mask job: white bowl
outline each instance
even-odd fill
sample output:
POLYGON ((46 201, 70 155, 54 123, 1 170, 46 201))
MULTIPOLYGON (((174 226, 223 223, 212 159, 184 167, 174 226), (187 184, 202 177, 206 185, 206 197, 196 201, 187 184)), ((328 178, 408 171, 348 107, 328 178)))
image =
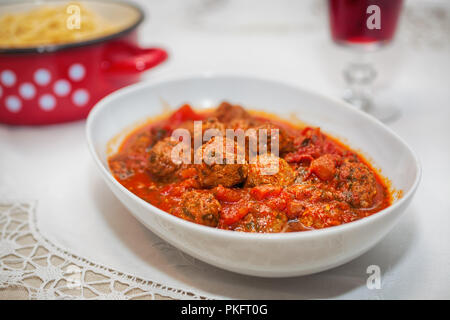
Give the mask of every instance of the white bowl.
POLYGON ((332 99, 282 83, 266 80, 234 76, 201 76, 161 82, 137 84, 120 90, 106 97, 97 104, 87 119, 87 138, 90 150, 105 181, 112 191, 137 219, 153 232, 174 246, 203 261, 224 269, 244 274, 268 277, 284 277, 311 274, 343 264, 359 256, 377 244, 393 227, 410 202, 420 180, 421 170, 416 155, 400 137, 380 122, 340 101, 332 99), (186 102, 198 108, 215 106, 223 100, 238 103, 248 108, 267 111, 289 119, 294 115, 310 124, 319 126, 326 132, 342 139, 354 149, 362 151, 384 175, 390 179, 394 188, 403 191, 403 196, 395 201, 393 205, 369 217, 339 226, 303 232, 268 234, 255 234, 215 229, 183 220, 161 210, 139 198, 122 186, 111 174, 107 164, 107 143, 122 131, 150 116, 158 115, 167 109, 167 104, 176 108, 186 102))

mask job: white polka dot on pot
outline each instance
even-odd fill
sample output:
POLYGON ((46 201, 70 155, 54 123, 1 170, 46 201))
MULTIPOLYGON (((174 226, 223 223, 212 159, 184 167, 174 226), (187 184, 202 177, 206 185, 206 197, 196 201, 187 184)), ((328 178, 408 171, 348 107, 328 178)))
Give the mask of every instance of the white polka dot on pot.
POLYGON ((89 100, 90 97, 88 91, 85 89, 78 89, 76 90, 75 90, 72 96, 72 101, 76 106, 81 107, 85 106, 89 100))
POLYGON ((70 93, 71 87, 71 86, 70 82, 64 79, 59 79, 61 80, 58 80, 54 83, 53 90, 56 95, 61 97, 66 96, 70 93))
POLYGON ((35 86, 32 83, 26 82, 19 86, 19 93, 22 98, 28 100, 34 98, 36 94, 36 90, 35 86))
POLYGON ((85 76, 86 71, 84 66, 83 65, 79 63, 75 63, 69 67, 68 74, 70 79, 74 81, 81 81, 85 76))
POLYGON ((15 73, 11 70, 5 70, 0 73, 0 80, 3 85, 7 87, 12 87, 16 82, 16 77, 15 73))
POLYGON ((56 100, 54 96, 50 94, 43 94, 39 99, 39 106, 42 110, 46 111, 50 111, 54 109, 56 105, 56 100))
POLYGON ((47 85, 49 84, 51 80, 51 76, 50 72, 47 69, 43 68, 39 68, 41 69, 37 69, 34 74, 34 80, 38 85, 43 86, 47 85))
POLYGON ((22 103, 20 99, 16 96, 12 95, 5 98, 5 105, 8 110, 13 113, 16 113, 20 111, 22 107, 22 103))

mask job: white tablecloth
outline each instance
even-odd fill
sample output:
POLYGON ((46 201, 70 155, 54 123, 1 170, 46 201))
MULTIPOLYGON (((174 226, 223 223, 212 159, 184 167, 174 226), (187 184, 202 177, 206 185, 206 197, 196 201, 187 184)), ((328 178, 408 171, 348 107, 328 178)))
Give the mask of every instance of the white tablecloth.
MULTIPOLYGON (((408 1, 396 42, 392 46, 372 56, 379 70, 375 93, 381 103, 390 103, 402 109, 401 118, 389 124, 419 154, 423 168, 423 179, 415 198, 397 227, 381 242, 366 254, 343 266, 315 275, 286 279, 267 279, 237 275, 210 266, 186 256, 171 248, 151 245, 159 240, 130 215, 103 183, 88 152, 84 135, 85 123, 81 122, 43 127, 12 127, 0 125, 0 198, 37 199, 37 222, 41 232, 53 242, 80 256, 124 272, 210 297, 237 298, 359 298, 363 299, 406 298, 450 298, 450 35, 450 7, 443 1, 439 6, 444 9, 444 15, 434 12, 435 4, 408 1), (382 273, 382 289, 370 291, 366 286, 368 265, 379 265, 382 273)), ((325 4, 321 1, 202 0, 190 1, 141 1, 148 12, 148 19, 142 26, 140 33, 142 45, 162 45, 170 51, 170 58, 165 64, 147 73, 146 78, 153 79, 209 72, 230 73, 279 79, 326 94, 339 96, 343 87, 340 71, 349 57, 330 43, 325 4)))

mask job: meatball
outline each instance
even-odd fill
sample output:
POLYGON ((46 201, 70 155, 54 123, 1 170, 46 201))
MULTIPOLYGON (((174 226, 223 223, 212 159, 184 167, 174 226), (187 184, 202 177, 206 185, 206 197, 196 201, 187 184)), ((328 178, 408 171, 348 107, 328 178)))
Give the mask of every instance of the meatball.
POLYGON ((201 132, 195 132, 194 121, 187 121, 181 124, 179 128, 188 130, 191 136, 192 140, 192 144, 194 147, 194 142, 197 138, 202 144, 205 142, 209 141, 211 137, 206 141, 203 141, 204 135, 206 130, 212 129, 216 131, 211 134, 219 134, 225 136, 226 132, 226 128, 224 124, 220 122, 217 118, 211 117, 202 121, 202 125, 201 132))
POLYGON ((309 182, 304 182, 300 184, 295 184, 290 186, 286 189, 289 194, 291 194, 293 199, 303 201, 307 201, 311 203, 324 202, 330 201, 336 199, 332 189, 326 186, 318 184, 308 181, 309 182))
POLYGON ((236 130, 241 129, 245 131, 246 130, 251 128, 255 128, 261 124, 261 120, 255 119, 251 117, 246 117, 248 118, 236 118, 227 123, 227 128, 229 129, 236 130))
POLYGON ((284 159, 275 156, 271 154, 267 154, 265 155, 260 155, 251 161, 248 167, 248 175, 246 185, 248 187, 252 187, 264 184, 271 184, 277 186, 286 186, 291 184, 295 181, 296 174, 295 172, 284 159))
POLYGON ((176 172, 180 169, 181 165, 176 163, 172 160, 172 149, 181 142, 171 137, 167 137, 159 141, 154 145, 150 151, 149 160, 149 172, 155 177, 161 180, 170 178, 174 176, 176 172))
POLYGON ((265 233, 270 233, 283 232, 287 227, 287 223, 288 219, 285 213, 281 211, 271 209, 264 205, 255 205, 247 215, 243 218, 233 225, 233 230, 238 231, 244 232, 265 233))
POLYGON ((152 127, 150 131, 152 136, 152 141, 150 145, 152 146, 156 144, 159 141, 169 136, 169 131, 164 128, 160 127, 152 127))
POLYGON ((245 119, 250 118, 250 114, 243 108, 240 106, 236 105, 232 105, 228 102, 224 102, 220 104, 220 105, 214 112, 213 116, 215 116, 220 122, 227 123, 235 119, 245 119))
MULTIPOLYGON (((266 151, 271 152, 272 143, 278 143, 279 154, 290 152, 294 150, 294 145, 293 141, 294 141, 293 137, 288 134, 285 130, 269 122, 267 122, 254 128, 256 134, 258 138, 258 148, 261 153, 261 146, 266 146, 266 151), (266 141, 262 141, 260 137, 260 130, 266 130, 267 137, 266 141), (277 132, 273 130, 278 130, 278 134, 275 133, 277 132)), ((251 151, 256 152, 256 149, 251 151)))
POLYGON ((355 207, 368 208, 372 206, 374 198, 377 193, 377 185, 375 176, 365 164, 360 162, 356 162, 349 159, 346 159, 339 168, 339 178, 341 181, 338 188, 342 193, 345 201, 355 207))
MULTIPOLYGON (((210 117, 202 122, 202 130, 200 140, 203 141, 202 139, 206 138, 205 133, 207 130, 211 130, 212 135, 216 135, 218 133, 222 135, 223 136, 225 136, 225 129, 226 131, 225 125, 216 118, 212 117, 210 117)), ((212 138, 210 137, 205 141, 203 142, 207 142, 212 138)), ((195 133, 192 135, 195 139, 196 138, 195 133)))
POLYGON ((359 217, 351 211, 349 206, 346 202, 336 201, 331 201, 327 203, 320 202, 314 205, 305 205, 303 212, 299 215, 298 219, 304 227, 318 229, 328 227, 335 226, 350 222, 355 220, 359 217))
POLYGON ((133 137, 133 143, 127 145, 127 151, 130 153, 135 154, 133 155, 145 154, 150 146, 154 144, 153 141, 157 135, 153 134, 155 129, 151 128, 153 129, 146 131, 144 131, 133 137))
POLYGON ((183 219, 207 226, 216 227, 218 223, 219 219, 219 213, 221 209, 221 206, 218 200, 214 197, 212 193, 208 191, 192 190, 194 191, 189 191, 183 194, 181 199, 180 208, 179 206, 180 211, 174 213, 183 219))
POLYGON ((221 139, 213 138, 196 151, 196 159, 201 159, 203 163, 192 165, 196 168, 198 178, 201 186, 205 188, 211 188, 220 185, 226 187, 230 187, 244 182, 247 176, 248 166, 245 160, 244 151, 240 149, 236 143, 225 138, 221 139), (222 157, 219 157, 216 153, 220 148, 219 143, 223 143, 222 150, 222 157), (233 150, 227 150, 227 144, 233 148, 233 150), (237 152, 243 156, 241 157, 236 157, 237 152), (222 163, 218 162, 219 158, 222 158, 222 163))
POLYGON ((338 198, 332 189, 322 185, 317 185, 313 183, 304 183, 290 186, 286 191, 290 196, 286 208, 286 213, 289 219, 297 219, 305 228, 322 228, 340 224, 352 221, 359 217, 353 211, 348 203, 338 198))

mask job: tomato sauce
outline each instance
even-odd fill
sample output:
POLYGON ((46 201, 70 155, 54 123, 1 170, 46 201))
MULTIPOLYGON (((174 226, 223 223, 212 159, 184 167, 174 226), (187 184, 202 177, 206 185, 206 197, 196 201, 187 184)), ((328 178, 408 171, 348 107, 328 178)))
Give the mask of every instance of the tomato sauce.
POLYGON ((109 166, 115 178, 132 193, 162 210, 186 220, 216 228, 246 232, 284 232, 303 231, 331 227, 354 221, 371 215, 389 206, 393 198, 385 179, 360 155, 336 139, 325 134, 318 128, 306 126, 302 127, 267 116, 253 115, 240 107, 227 104, 226 108, 222 106, 212 111, 196 112, 189 105, 185 105, 163 120, 150 122, 138 128, 126 137, 117 153, 109 157, 109 166), (217 165, 207 173, 194 164, 175 167, 165 161, 171 146, 165 143, 176 128, 187 127, 194 120, 206 122, 213 117, 216 126, 231 128, 270 125, 280 129, 280 161, 281 167, 277 177, 258 176, 258 172, 253 164, 237 165, 217 165))

